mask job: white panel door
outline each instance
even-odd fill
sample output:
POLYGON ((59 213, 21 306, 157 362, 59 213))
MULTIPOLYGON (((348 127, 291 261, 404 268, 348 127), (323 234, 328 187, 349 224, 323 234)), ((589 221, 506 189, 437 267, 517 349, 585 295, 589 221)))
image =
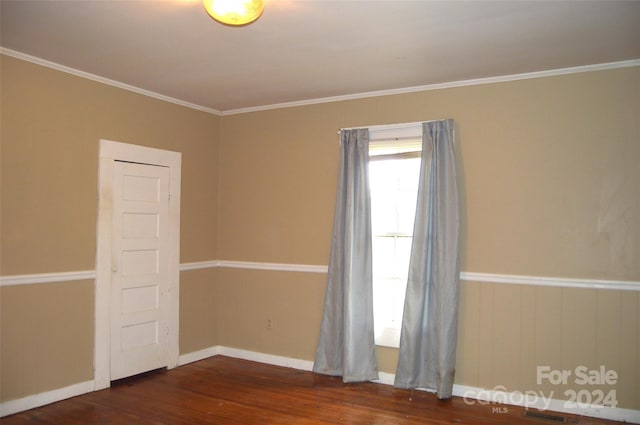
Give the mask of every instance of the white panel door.
POLYGON ((169 245, 168 219, 169 215, 169 168, 165 167, 115 161, 114 165, 112 247, 111 312, 111 376, 112 380, 167 366, 168 340, 169 276, 167 264, 169 245))

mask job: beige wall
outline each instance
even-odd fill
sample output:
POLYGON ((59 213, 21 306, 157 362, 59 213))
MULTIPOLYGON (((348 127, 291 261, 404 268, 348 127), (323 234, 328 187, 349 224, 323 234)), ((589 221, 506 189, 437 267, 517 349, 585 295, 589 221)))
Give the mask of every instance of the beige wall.
POLYGON ((77 281, 64 283, 11 286, 1 288, 0 297, 1 348, 0 381, 1 400, 4 401, 40 392, 64 387, 93 379, 93 337, 94 333, 93 318, 94 291, 92 281, 77 281))
POLYGON ((638 195, 632 182, 640 181, 640 122, 637 118, 640 108, 639 67, 474 86, 259 112, 223 117, 220 178, 221 257, 227 259, 320 264, 327 264, 337 170, 338 140, 336 132, 339 128, 405 122, 452 117, 457 121, 458 153, 465 210, 463 256, 463 269, 475 272, 638 280, 640 273, 640 221, 638 217, 638 195))
MULTIPOLYGON (((218 257, 216 242, 219 117, 154 99, 1 55, 1 125, 0 134, 1 210, 0 271, 3 276, 8 275, 95 270, 98 156, 99 138, 182 152, 181 227, 181 262, 210 260, 218 257)), ((2 314, 0 360, 1 400, 8 400, 93 379, 93 346, 94 290, 91 280, 17 287, 0 288, 2 314)), ((183 293, 181 323, 185 325, 211 320, 209 311, 215 308, 211 287, 212 274, 193 272, 182 272, 181 289, 183 293)), ((200 332, 202 328, 181 326, 180 349, 205 348, 215 344, 215 333, 200 332)))
MULTIPOLYGON (((640 174, 640 68, 603 71, 272 110, 228 116, 223 118, 220 175, 220 257, 229 260, 314 264, 326 264, 329 252, 338 158, 338 128, 449 118, 457 120, 459 170, 462 176, 463 212, 462 270, 469 272, 640 281, 640 194, 636 187, 640 174)), ((492 389, 501 384, 511 391, 542 390, 563 399, 563 389, 534 385, 537 364, 567 370, 583 365, 593 369, 603 364, 622 375, 616 389, 621 407, 640 409, 640 300, 637 292, 569 289, 463 282, 456 383, 492 389)), ((244 349, 313 360, 324 299, 317 293, 322 277, 310 273, 286 277, 275 272, 222 269, 218 279, 220 344, 244 349), (266 331, 265 322, 276 316, 274 329, 266 331)), ((394 373, 398 350, 378 347, 379 369, 394 373)))
POLYGON ((218 344, 218 332, 217 325, 219 312, 218 305, 219 298, 216 283, 218 270, 210 268, 197 270, 183 271, 180 275, 180 301, 179 346, 180 354, 190 353, 209 348, 218 344))
MULTIPOLYGON (((640 180, 640 71, 638 67, 287 108, 219 117, 173 105, 2 56, 2 210, 2 275, 94 269, 98 140, 102 138, 179 151, 183 153, 181 263, 214 259, 326 265, 329 252, 337 170, 338 128, 428 120, 449 117, 456 119, 458 134, 457 151, 463 184, 463 271, 597 279, 640 280, 640 200, 634 183, 640 180)), ((510 390, 531 389, 533 366, 545 362, 558 369, 605 364, 624 375, 617 387, 621 407, 640 409, 640 293, 462 282, 457 384, 491 388, 502 384, 510 390)), ((321 319, 325 283, 323 274, 221 268, 181 272, 180 352, 184 355, 216 344, 312 361, 321 319), (274 329, 265 328, 270 318, 274 329)), ((93 325, 77 328, 72 339, 64 331, 66 322, 93 319, 93 288, 90 281, 2 288, 1 400, 12 399, 92 378, 93 325), (54 333, 43 337, 41 327, 20 323, 34 316, 45 292, 64 307, 49 316, 54 333), (29 376, 35 365, 60 368, 57 375, 29 376), (75 370, 45 353, 51 349, 79 368, 75 370), (80 302, 85 308, 70 308, 80 302)), ((395 349, 378 348, 380 370, 393 373, 397 356, 395 349)))
POLYGON ((219 288, 218 306, 219 312, 218 328, 220 345, 299 359, 312 360, 314 355, 321 320, 326 278, 325 274, 234 269, 219 268, 218 281, 223 283, 219 288), (267 329, 267 320, 272 320, 272 329, 267 329))

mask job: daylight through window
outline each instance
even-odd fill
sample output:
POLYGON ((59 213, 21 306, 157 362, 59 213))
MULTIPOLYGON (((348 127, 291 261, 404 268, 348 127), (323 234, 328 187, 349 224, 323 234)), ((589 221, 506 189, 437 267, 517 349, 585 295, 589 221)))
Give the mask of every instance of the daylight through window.
POLYGON ((369 169, 371 200, 374 313, 376 345, 398 347, 412 240, 413 228, 420 168, 420 157, 421 139, 408 139, 390 139, 370 142, 370 158, 369 169))

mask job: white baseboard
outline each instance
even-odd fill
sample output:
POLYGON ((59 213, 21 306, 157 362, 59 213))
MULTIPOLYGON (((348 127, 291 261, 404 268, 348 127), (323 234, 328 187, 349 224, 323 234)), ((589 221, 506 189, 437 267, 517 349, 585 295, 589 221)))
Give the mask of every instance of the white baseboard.
POLYGON ((221 355, 267 364, 291 368, 306 371, 311 371, 313 368, 313 361, 292 358, 256 352, 226 347, 219 347, 221 355))
POLYGON ((566 400, 554 399, 552 394, 542 394, 538 391, 536 396, 534 391, 523 392, 517 391, 513 392, 503 391, 504 387, 497 387, 498 389, 491 390, 461 385, 454 385, 453 395, 464 398, 466 403, 488 405, 511 405, 525 407, 531 410, 545 411, 570 414, 631 423, 640 423, 640 410, 627 409, 604 406, 572 403, 566 400))
MULTIPOLYGON (((463 397, 469 404, 488 404, 499 403, 550 411, 555 412, 572 414, 617 421, 640 424, 640 410, 636 410, 601 406, 580 406, 576 408, 567 407, 567 401, 549 398, 527 399, 524 394, 517 392, 490 390, 474 387, 454 384, 453 396, 463 397)), ((311 371, 313 367, 313 361, 293 358, 228 347, 222 346, 214 346, 205 349, 179 356, 178 366, 184 365, 218 355, 225 356, 306 371, 311 371)), ((94 381, 87 381, 66 387, 1 403, 0 408, 0 417, 16 413, 94 391, 94 381)), ((393 385, 395 374, 380 372, 377 383, 388 385, 393 385)))
POLYGON ((245 350, 222 346, 214 346, 205 349, 190 353, 185 354, 180 356, 178 362, 179 366, 198 361, 217 355, 221 355, 239 359, 247 360, 272 365, 285 367, 307 371, 311 371, 313 367, 313 361, 304 360, 287 357, 268 354, 245 350))
POLYGON ((198 351, 185 354, 179 356, 178 361, 178 366, 182 366, 187 364, 205 359, 220 354, 220 346, 214 346, 204 349, 198 351))
POLYGON ((31 409, 49 404, 66 399, 94 391, 94 381, 86 381, 65 387, 41 393, 28 396, 21 398, 0 403, 0 417, 3 417, 31 409))

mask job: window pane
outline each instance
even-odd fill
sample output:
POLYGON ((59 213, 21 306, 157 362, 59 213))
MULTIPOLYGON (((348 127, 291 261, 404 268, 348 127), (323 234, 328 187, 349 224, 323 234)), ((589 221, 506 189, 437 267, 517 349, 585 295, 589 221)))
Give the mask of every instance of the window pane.
POLYGON ((396 257, 396 266, 395 264, 396 272, 395 277, 402 278, 406 280, 408 276, 409 263, 412 240, 412 237, 400 237, 396 239, 395 253, 396 257))
POLYGON ((406 280, 392 279, 383 280, 374 283, 374 331, 376 344, 392 347, 398 347, 399 343, 402 317, 404 306, 404 296, 406 288, 406 280))
POLYGON ((374 281, 374 297, 375 329, 381 329, 385 327, 390 327, 400 329, 404 305, 404 299, 406 288, 406 279, 382 279, 374 281))
POLYGON ((393 259, 395 254, 394 243, 394 238, 390 237, 372 237, 372 261, 374 281, 378 278, 384 279, 394 276, 395 262, 393 259))
POLYGON ((374 194, 372 193, 371 199, 372 217, 371 215, 372 225, 372 235, 378 235, 387 234, 390 232, 395 232, 397 217, 397 211, 395 203, 395 194, 388 195, 374 194))
POLYGON ((392 346, 397 346, 398 337, 402 319, 412 237, 420 163, 420 158, 413 159, 393 159, 371 162, 369 167, 372 210, 372 238, 374 309, 376 343, 392 346))
POLYGON ((416 204, 416 193, 411 193, 403 192, 398 194, 397 200, 395 205, 397 213, 397 227, 400 234, 412 235, 415 216, 416 204))
POLYGON ((370 185, 372 193, 375 191, 377 193, 391 193, 396 191, 397 183, 397 178, 388 178, 395 174, 396 174, 394 161, 377 161, 369 163, 370 185))
POLYGON ((399 185, 398 190, 416 194, 417 189, 420 169, 421 158, 416 158, 414 159, 397 160, 398 169, 399 185))

